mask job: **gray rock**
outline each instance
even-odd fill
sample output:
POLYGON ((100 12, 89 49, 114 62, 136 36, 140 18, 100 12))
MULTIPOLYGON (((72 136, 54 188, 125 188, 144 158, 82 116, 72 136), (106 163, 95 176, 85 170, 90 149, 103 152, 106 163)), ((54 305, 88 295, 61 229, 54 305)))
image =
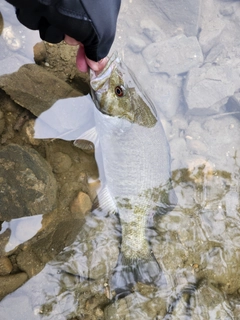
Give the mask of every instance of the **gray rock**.
POLYGON ((140 38, 136 37, 132 37, 132 36, 128 38, 128 45, 129 47, 133 52, 138 53, 142 51, 146 46, 146 42, 140 38))
POLYGON ((145 59, 149 69, 152 72, 158 72, 167 73, 170 75, 174 75, 184 73, 188 71, 192 68, 200 65, 203 61, 203 57, 202 52, 200 46, 196 37, 188 37, 188 38, 184 35, 179 35, 168 39, 168 40, 156 43, 152 43, 143 50, 143 55, 145 59))
POLYGON ((220 61, 224 61, 223 60, 227 55, 227 51, 224 45, 225 44, 219 43, 216 46, 212 47, 212 48, 208 53, 204 61, 206 63, 212 63, 219 64, 220 61))
POLYGON ((178 28, 182 28, 183 32, 188 36, 196 36, 198 32, 202 0, 170 0, 172 1, 166 0, 153 0, 158 9, 163 12, 169 21, 169 23, 174 25, 178 28))
MULTIPOLYGON (((206 121, 203 126, 204 131, 202 135, 201 139, 207 143, 208 147, 207 157, 213 162, 214 162, 218 170, 226 170, 232 174, 236 169, 236 165, 238 166, 240 163, 240 159, 236 155, 240 152, 239 141, 239 135, 240 125, 239 120, 232 116, 227 115, 215 119, 213 118, 206 121)), ((233 181, 230 183, 233 184, 233 181)))
POLYGON ((197 113, 200 108, 201 114, 206 113, 211 114, 219 111, 219 110, 227 101, 229 97, 233 95, 236 89, 236 85, 235 80, 237 77, 236 71, 228 66, 222 66, 206 65, 201 68, 194 68, 189 71, 185 84, 184 91, 185 98, 189 109, 197 113))
POLYGON ((12 144, 5 147, 0 151, 0 161, 1 165, 0 170, 0 190, 1 188, 0 199, 1 204, 0 213, 0 220, 5 221, 20 217, 46 213, 52 210, 56 201, 56 181, 52 173, 51 166, 33 149, 12 144))
POLYGON ((148 19, 145 19, 141 21, 140 26, 141 27, 143 32, 147 37, 153 41, 153 42, 162 41, 166 39, 166 35, 165 34, 158 25, 155 24, 152 20, 148 19))
POLYGON ((208 24, 201 32, 199 38, 199 42, 201 46, 203 53, 207 53, 211 48, 219 43, 219 40, 221 36, 221 34, 225 26, 225 22, 223 20, 219 19, 215 19, 213 20, 208 22, 208 24))
POLYGON ((218 44, 221 39, 221 35, 223 31, 226 24, 226 23, 219 14, 219 10, 218 9, 219 5, 220 5, 218 1, 217 2, 213 0, 208 0, 210 1, 202 1, 201 11, 201 31, 199 37, 199 42, 201 46, 204 53, 207 53, 210 49, 218 44))

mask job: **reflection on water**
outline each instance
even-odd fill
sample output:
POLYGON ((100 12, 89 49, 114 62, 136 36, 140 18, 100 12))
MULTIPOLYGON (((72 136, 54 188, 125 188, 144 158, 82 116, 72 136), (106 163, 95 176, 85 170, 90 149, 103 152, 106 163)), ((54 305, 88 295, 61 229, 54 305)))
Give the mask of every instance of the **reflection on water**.
POLYGON ((22 65, 29 63, 33 63, 33 47, 40 39, 37 32, 34 32, 29 30, 19 23, 15 15, 15 11, 14 7, 10 5, 5 1, 1 0, 0 3, 1 7, 0 18, 0 44, 1 48, 0 53, 0 75, 7 74, 17 71, 22 65))
POLYGON ((14 249, 20 244, 30 239, 41 229, 42 225, 41 223, 42 219, 42 215, 38 215, 31 217, 27 217, 16 219, 11 220, 8 222, 3 222, 1 226, 1 228, 0 235, 4 233, 6 230, 10 230, 10 237, 4 249, 5 252, 8 252, 14 249))
MULTIPOLYGON (((115 48, 122 52, 126 62, 133 70, 144 88, 154 101, 165 129, 171 148, 173 185, 178 197, 178 206, 168 214, 154 217, 154 228, 147 231, 152 249, 162 270, 164 285, 160 287, 139 283, 134 285, 130 294, 116 301, 110 279, 118 258, 120 239, 120 226, 116 216, 107 216, 97 210, 88 215, 83 227, 57 257, 48 253, 57 250, 59 239, 68 237, 79 220, 74 215, 73 223, 68 225, 69 233, 63 232, 65 223, 64 212, 51 223, 57 230, 44 239, 44 231, 38 233, 34 239, 35 243, 24 257, 32 269, 33 264, 43 263, 38 271, 50 260, 41 271, 22 286, 5 297, 0 303, 1 319, 130 319, 239 319, 240 309, 240 273, 239 269, 240 259, 239 150, 240 146, 239 103, 239 1, 192 1, 188 8, 180 1, 175 2, 177 11, 164 0, 153 0, 150 5, 146 0, 138 4, 133 1, 123 1, 115 44, 115 48), (192 14, 183 16, 189 9, 192 14)), ((83 181, 88 180, 84 174, 80 175, 80 169, 89 159, 71 151, 66 143, 57 155, 64 159, 64 168, 55 164, 54 173, 61 185, 61 203, 67 208, 72 197, 79 191, 78 186, 83 184, 85 194, 92 196, 83 181), (62 183, 70 176, 73 182, 62 183), (67 193, 71 189, 71 197, 67 193)), ((25 240, 25 229, 28 239, 41 227, 40 215, 37 221, 23 218, 1 223, 0 241, 6 252, 25 240), (12 231, 9 244, 9 226, 12 231)), ((19 60, 19 51, 12 51, 3 37, 1 37, 1 62, 0 73, 7 73, 12 64, 8 58, 19 60)), ((4 27, 14 24, 10 32, 23 28, 9 20, 13 11, 1 0, 1 8, 4 19, 4 27)), ((20 273, 16 265, 22 266, 24 246, 17 259, 5 252, 3 257, 11 259, 14 270, 9 277, 20 273)), ((61 112, 56 107, 56 114, 60 120, 54 130, 59 130, 58 125, 63 123, 61 112)), ((1 274, 1 282, 10 287, 6 276, 1 274)), ((47 149, 48 153, 56 152, 53 144, 47 149)), ((46 116, 45 123, 51 128, 52 122, 46 116)), ((76 107, 75 103, 63 101, 62 105, 68 104, 76 107)), ((73 131, 77 130, 77 114, 73 131)), ((0 265, 5 261, 1 256, 0 265)), ((27 269, 29 277, 32 273, 27 269)), ((25 38, 20 38, 22 44, 25 38)))

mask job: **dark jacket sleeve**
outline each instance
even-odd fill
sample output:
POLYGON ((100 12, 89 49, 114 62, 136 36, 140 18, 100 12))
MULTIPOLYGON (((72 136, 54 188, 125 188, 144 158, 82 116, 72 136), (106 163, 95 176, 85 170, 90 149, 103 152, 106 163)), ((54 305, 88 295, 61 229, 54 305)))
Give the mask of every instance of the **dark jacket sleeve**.
POLYGON ((82 4, 92 21, 94 30, 97 36, 97 42, 92 44, 88 47, 86 47, 86 52, 92 56, 93 53, 96 52, 97 57, 101 57, 101 59, 106 56, 110 50, 112 43, 113 43, 116 31, 116 25, 117 21, 118 13, 120 9, 121 0, 81 0, 82 4))
POLYGON ((34 30, 39 30, 41 38, 49 42, 56 43, 64 39, 64 33, 84 44, 86 56, 91 60, 98 61, 105 57, 108 53, 114 40, 118 13, 120 8, 121 0, 6 0, 16 7, 16 11, 19 21, 27 27, 34 30))

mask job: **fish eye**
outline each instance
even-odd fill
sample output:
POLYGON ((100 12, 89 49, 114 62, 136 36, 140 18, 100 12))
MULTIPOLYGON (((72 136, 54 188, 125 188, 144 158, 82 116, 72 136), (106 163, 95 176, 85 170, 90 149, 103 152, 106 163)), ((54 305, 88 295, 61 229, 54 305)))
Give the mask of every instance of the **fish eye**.
POLYGON ((119 97, 121 97, 125 95, 125 88, 122 86, 116 86, 115 89, 115 94, 119 97))

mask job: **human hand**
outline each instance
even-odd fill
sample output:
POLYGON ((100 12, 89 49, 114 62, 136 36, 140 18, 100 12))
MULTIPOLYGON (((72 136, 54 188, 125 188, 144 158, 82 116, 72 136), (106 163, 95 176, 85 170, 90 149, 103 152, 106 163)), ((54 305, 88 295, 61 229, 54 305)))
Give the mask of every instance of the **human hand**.
POLYGON ((58 0, 6 0, 16 7, 16 13, 19 21, 27 27, 34 30, 39 30, 41 39, 53 43, 57 43, 63 40, 66 35, 75 40, 78 44, 81 43, 77 59, 81 68, 83 49, 83 45, 86 57, 85 62, 92 68, 99 67, 101 68, 109 51, 115 36, 117 16, 119 11, 121 0, 58 0), (91 63, 100 61, 97 65, 91 63))
POLYGON ((84 47, 80 42, 66 35, 64 40, 65 40, 66 43, 73 46, 79 45, 78 54, 77 52, 76 62, 78 69, 82 72, 87 72, 89 67, 94 71, 97 73, 100 73, 104 68, 107 63, 108 59, 107 57, 104 58, 97 62, 93 61, 86 57, 84 47))

